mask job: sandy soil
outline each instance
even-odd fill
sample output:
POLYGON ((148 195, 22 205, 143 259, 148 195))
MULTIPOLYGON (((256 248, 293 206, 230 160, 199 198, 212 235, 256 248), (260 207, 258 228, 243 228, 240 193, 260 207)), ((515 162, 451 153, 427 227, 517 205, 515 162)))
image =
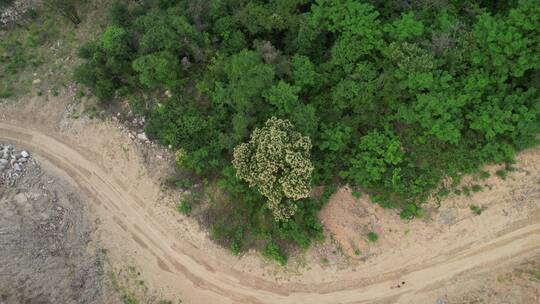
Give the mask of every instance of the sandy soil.
POLYGON ((504 182, 495 178, 482 182, 492 187, 470 197, 452 197, 438 205, 434 203, 430 205, 425 219, 404 223, 394 211, 381 209, 364 198, 356 201, 345 188, 336 193, 320 215, 327 228, 328 240, 301 254, 286 268, 281 268, 251 252, 238 259, 212 243, 194 220, 179 215, 172 207, 178 198, 162 189, 160 182, 170 171, 170 154, 162 149, 152 149, 129 139, 116 122, 91 120, 83 115, 78 119, 69 118, 73 111, 80 111, 85 104, 73 105, 70 92, 62 92, 59 97, 36 97, 18 105, 3 105, 0 109, 0 139, 10 141, 34 151, 35 157, 54 175, 74 185, 86 196, 91 210, 100 220, 98 235, 114 262, 136 265, 150 288, 167 298, 190 303, 440 303, 479 303, 477 297, 486 303, 536 303, 540 292, 540 283, 534 275, 522 275, 522 289, 512 289, 513 282, 496 280, 500 274, 513 273, 520 267, 536 267, 540 252, 540 149, 524 151, 518 158, 517 169, 504 182), (496 297, 481 286, 492 286, 493 291, 509 287, 520 299, 496 297), (488 207, 480 216, 474 216, 468 208, 471 203, 488 207), (379 242, 369 243, 365 237, 368 231, 378 232, 379 242))

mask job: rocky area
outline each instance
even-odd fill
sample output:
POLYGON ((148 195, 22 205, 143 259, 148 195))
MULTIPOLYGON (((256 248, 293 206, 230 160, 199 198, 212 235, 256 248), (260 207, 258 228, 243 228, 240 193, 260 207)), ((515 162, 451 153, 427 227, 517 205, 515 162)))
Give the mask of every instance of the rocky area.
POLYGON ((87 208, 75 190, 68 184, 46 173, 26 150, 17 150, 15 146, 0 143, 0 304, 17 303, 115 303, 118 298, 112 284, 104 252, 92 238, 93 227, 87 208))
POLYGON ((12 22, 16 20, 20 17, 27 11, 31 8, 42 3, 40 0, 15 0, 11 5, 2 10, 2 6, 0 4, 0 26, 2 26, 12 22))
POLYGON ((7 184, 8 186, 12 186, 18 178, 22 176, 24 172, 25 167, 29 161, 30 156, 28 152, 24 150, 20 151, 15 151, 15 147, 13 145, 7 144, 6 145, 0 144, 0 184, 7 184))

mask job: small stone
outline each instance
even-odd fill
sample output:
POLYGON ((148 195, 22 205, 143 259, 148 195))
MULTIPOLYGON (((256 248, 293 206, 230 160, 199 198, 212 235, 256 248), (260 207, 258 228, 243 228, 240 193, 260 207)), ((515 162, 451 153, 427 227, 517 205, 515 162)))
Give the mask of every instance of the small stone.
POLYGON ((41 82, 41 80, 39 79, 35 79, 35 81, 34 79, 32 83, 35 85, 42 83, 41 82))
POLYGON ((26 158, 28 158, 30 156, 28 152, 24 150, 20 152, 21 156, 21 157, 26 158))
POLYGON ((435 303, 436 304, 445 304, 447 303, 444 299, 440 298, 438 298, 435 303))
POLYGON ((147 135, 143 132, 138 134, 137 133, 137 138, 140 140, 144 141, 148 141, 148 139, 147 135))
POLYGON ((20 193, 14 196, 15 202, 19 203, 20 204, 26 203, 27 202, 27 198, 25 194, 24 193, 20 193))
POLYGON ((189 69, 190 68, 192 64, 191 63, 187 57, 183 57, 181 61, 182 69, 185 70, 189 69))
POLYGON ((22 171, 22 166, 19 164, 17 163, 13 165, 14 170, 17 171, 22 171))
POLYGON ((18 162, 21 163, 25 163, 27 160, 27 158, 23 157, 22 157, 18 159, 18 162))

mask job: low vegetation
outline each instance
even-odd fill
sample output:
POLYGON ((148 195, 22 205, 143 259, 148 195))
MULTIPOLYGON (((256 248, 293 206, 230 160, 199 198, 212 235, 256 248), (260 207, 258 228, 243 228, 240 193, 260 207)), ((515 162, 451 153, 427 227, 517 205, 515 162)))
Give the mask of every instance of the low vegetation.
POLYGON ((376 233, 372 231, 367 234, 368 240, 371 242, 376 242, 378 239, 379 238, 377 233, 376 233))
POLYGON ((472 204, 474 205, 470 205, 470 210, 476 215, 480 215, 483 211, 486 208, 476 205, 472 204))

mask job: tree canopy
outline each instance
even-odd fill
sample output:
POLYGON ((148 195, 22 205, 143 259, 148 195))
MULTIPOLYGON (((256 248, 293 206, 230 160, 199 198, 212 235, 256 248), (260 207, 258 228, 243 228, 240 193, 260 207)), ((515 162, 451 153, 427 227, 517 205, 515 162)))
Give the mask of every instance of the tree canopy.
POLYGON ((333 186, 347 184, 370 194, 373 200, 385 207, 402 209, 404 217, 411 217, 430 196, 442 189, 444 179, 458 180, 464 174, 473 173, 486 163, 511 161, 516 152, 536 144, 540 125, 540 6, 537 0, 501 1, 468 1, 280 0, 150 1, 118 2, 112 8, 110 25, 99 38, 84 45, 79 53, 86 61, 76 70, 75 77, 105 103, 128 98, 132 108, 147 118, 146 133, 162 143, 183 151, 183 167, 211 180, 219 180, 239 208, 227 213, 223 207, 218 216, 219 238, 238 249, 262 235, 269 241, 264 244, 274 256, 276 247, 287 240, 303 246, 321 231, 315 215, 322 204, 312 202, 306 197, 310 186, 333 186), (290 220, 274 224, 273 217, 290 220))

